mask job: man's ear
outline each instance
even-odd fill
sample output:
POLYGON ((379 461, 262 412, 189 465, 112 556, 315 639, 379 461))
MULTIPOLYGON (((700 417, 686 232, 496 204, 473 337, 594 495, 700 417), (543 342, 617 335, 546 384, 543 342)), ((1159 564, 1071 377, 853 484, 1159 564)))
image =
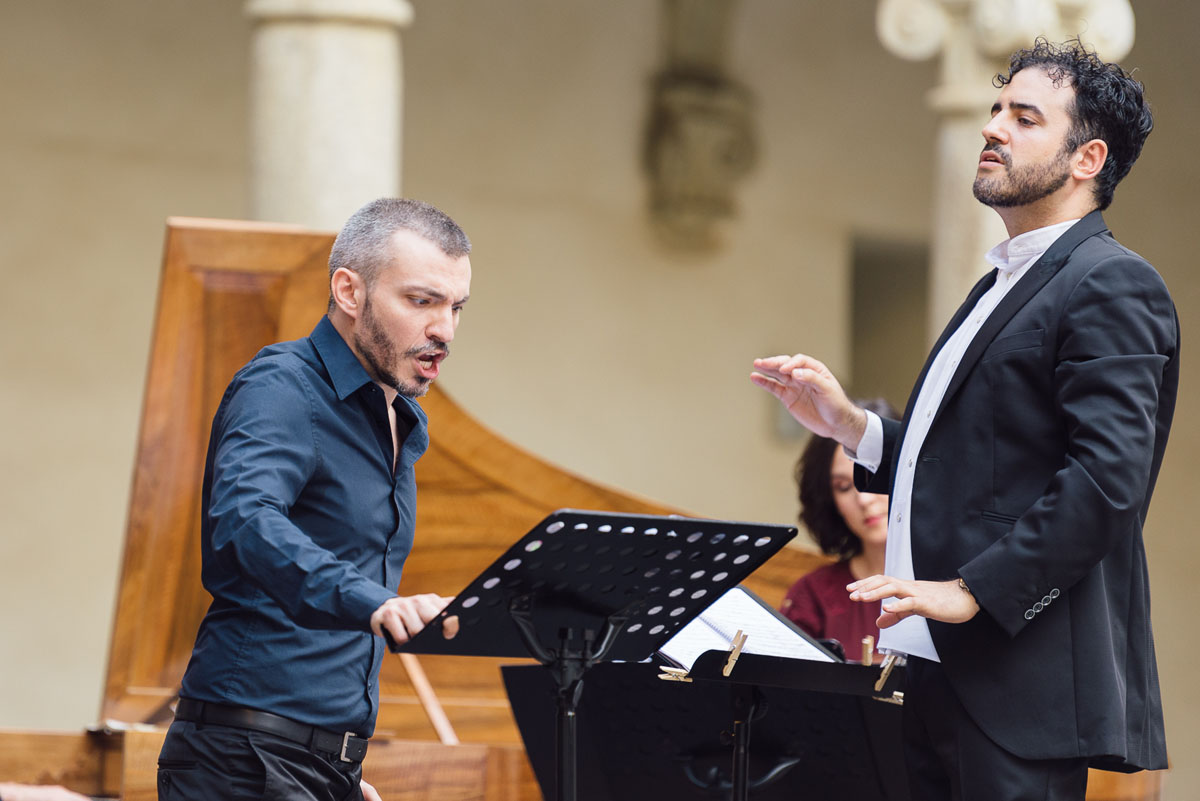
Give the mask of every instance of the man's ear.
POLYGON ((361 312, 365 297, 365 286, 361 276, 356 272, 341 266, 332 275, 330 281, 330 291, 334 306, 351 319, 357 320, 361 312))
POLYGON ((1094 179, 1099 173, 1106 162, 1108 150, 1107 143, 1100 139, 1092 139, 1080 147, 1074 156, 1076 163, 1072 171, 1072 176, 1078 180, 1083 181, 1094 179))

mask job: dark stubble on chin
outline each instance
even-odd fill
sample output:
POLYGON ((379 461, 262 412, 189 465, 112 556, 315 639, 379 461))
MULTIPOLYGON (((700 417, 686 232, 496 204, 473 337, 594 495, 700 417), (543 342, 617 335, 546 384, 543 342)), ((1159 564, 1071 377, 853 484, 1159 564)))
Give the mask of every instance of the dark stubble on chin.
POLYGON ((1070 174, 1069 161, 1070 151, 1065 150, 1051 162, 1013 168, 1011 158, 996 146, 990 146, 984 150, 994 152, 1004 160, 1005 174, 1001 176, 977 176, 973 186, 974 197, 980 202, 992 208, 1008 208, 1028 205, 1047 197, 1065 184, 1070 174))
MULTIPOLYGON (((398 363, 397 350, 374 314, 368 295, 363 311, 361 330, 356 330, 354 336, 355 347, 365 360, 375 379, 393 388, 401 395, 411 398, 423 397, 428 391, 431 381, 418 375, 410 382, 401 381, 392 371, 390 366, 398 363)), ((416 349, 405 352, 406 357, 420 354, 424 349, 416 349)))

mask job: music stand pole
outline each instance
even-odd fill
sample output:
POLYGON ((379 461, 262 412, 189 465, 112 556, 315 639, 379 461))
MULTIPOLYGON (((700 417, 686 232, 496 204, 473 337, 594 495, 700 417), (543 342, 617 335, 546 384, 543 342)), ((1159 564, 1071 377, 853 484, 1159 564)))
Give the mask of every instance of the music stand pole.
POLYGON ((527 594, 513 598, 509 610, 521 638, 530 654, 551 672, 556 685, 556 801, 577 801, 577 710, 586 672, 595 664, 604 660, 632 613, 643 605, 641 600, 607 618, 599 644, 595 643, 595 631, 589 628, 583 629, 583 648, 577 648, 572 645, 576 633, 574 628, 564 627, 559 630, 560 648, 547 650, 541 643, 531 614, 533 595, 527 594))
POLYGON ((732 781, 732 801, 747 801, 749 794, 749 749, 753 719, 759 715, 760 692, 757 687, 746 685, 737 685, 733 697, 734 718, 733 723, 733 755, 731 771, 732 781))

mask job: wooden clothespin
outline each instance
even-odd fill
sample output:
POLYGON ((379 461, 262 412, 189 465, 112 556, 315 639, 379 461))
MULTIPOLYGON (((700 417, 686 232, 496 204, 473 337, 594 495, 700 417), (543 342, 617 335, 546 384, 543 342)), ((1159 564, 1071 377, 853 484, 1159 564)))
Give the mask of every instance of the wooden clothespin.
POLYGON ((740 628, 731 641, 729 656, 722 672, 724 677, 728 677, 731 673, 742 651, 748 637, 740 628))
POLYGON ((884 659, 881 668, 881 674, 874 686, 875 692, 881 692, 897 662, 898 658, 896 654, 888 654, 884 659))
POLYGON ((663 666, 659 668, 662 672, 657 677, 662 680, 690 683, 694 680, 688 676, 688 670, 684 669, 663 666))

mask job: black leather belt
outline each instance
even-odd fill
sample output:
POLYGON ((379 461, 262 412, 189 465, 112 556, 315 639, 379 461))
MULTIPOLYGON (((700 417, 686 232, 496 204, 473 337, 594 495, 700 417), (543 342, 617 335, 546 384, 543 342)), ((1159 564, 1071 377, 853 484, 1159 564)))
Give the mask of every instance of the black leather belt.
POLYGON ((367 753, 368 739, 360 737, 351 732, 339 733, 311 726, 271 713, 244 707, 180 698, 175 711, 175 719, 180 721, 225 726, 252 730, 275 735, 306 746, 313 750, 335 755, 343 762, 360 763, 367 753))

